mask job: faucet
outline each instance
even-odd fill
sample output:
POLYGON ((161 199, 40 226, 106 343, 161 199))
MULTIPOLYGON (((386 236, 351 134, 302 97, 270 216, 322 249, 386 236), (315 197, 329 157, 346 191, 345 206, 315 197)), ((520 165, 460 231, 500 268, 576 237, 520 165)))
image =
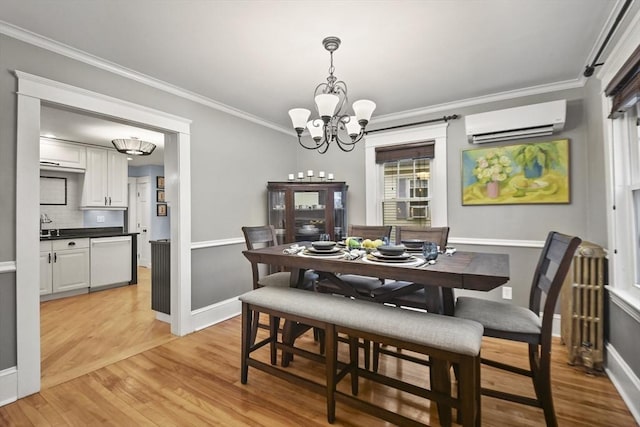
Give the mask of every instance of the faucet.
POLYGON ((40 218, 40 234, 42 237, 43 233, 43 224, 48 224, 54 222, 48 217, 47 213, 41 213, 40 218))

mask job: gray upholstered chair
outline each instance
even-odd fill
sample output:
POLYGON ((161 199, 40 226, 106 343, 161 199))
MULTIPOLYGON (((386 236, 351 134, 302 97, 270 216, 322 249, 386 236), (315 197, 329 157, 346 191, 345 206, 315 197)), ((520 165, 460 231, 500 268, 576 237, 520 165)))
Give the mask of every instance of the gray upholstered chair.
POLYGON ((528 308, 517 306, 511 304, 470 297, 461 297, 456 300, 455 316, 477 321, 484 326, 484 336, 527 343, 529 350, 529 370, 505 364, 494 360, 482 359, 483 364, 532 378, 536 399, 495 390, 483 388, 481 394, 542 408, 547 426, 557 426, 552 396, 550 373, 552 323, 557 300, 576 249, 582 241, 578 238, 550 231, 535 270, 531 287, 528 308), (542 295, 547 296, 542 304, 542 295), (543 316, 539 317, 542 309, 543 316))

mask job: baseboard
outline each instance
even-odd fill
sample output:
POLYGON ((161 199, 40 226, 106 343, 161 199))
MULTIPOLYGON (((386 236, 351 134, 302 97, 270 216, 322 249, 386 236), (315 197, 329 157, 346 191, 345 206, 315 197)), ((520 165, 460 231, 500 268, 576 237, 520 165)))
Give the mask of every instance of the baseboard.
POLYGON ((605 343, 606 357, 605 371, 626 404, 638 424, 640 425, 640 401, 637 396, 640 396, 640 380, 620 355, 611 344, 605 343))
POLYGON ((0 407, 16 401, 17 399, 17 371, 16 367, 13 367, 0 371, 0 407))
POLYGON ((212 305, 208 306, 192 311, 192 324, 195 331, 200 330, 241 314, 241 302, 235 297, 217 303, 212 305))
POLYGON ((156 311, 155 310, 156 318, 157 320, 170 324, 171 324, 171 316, 168 314, 156 311))

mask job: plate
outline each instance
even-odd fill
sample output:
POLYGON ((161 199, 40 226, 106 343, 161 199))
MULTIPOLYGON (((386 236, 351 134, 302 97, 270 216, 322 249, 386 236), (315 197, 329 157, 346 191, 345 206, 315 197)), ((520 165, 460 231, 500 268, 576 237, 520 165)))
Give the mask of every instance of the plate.
POLYGON ((419 259, 413 256, 409 256, 406 258, 378 258, 372 254, 368 254, 366 257, 369 261, 385 263, 413 263, 415 262, 419 259))
POLYGON ((405 253, 398 255, 386 255, 382 254, 376 251, 371 253, 374 257, 383 260, 406 260, 412 257, 413 257, 413 255, 405 253))
POLYGON ((310 247, 305 250, 305 253, 313 254, 314 255, 320 255, 335 254, 341 251, 342 251, 342 249, 338 247, 334 247, 330 249, 326 250, 325 249, 319 250, 315 248, 311 247, 310 247))

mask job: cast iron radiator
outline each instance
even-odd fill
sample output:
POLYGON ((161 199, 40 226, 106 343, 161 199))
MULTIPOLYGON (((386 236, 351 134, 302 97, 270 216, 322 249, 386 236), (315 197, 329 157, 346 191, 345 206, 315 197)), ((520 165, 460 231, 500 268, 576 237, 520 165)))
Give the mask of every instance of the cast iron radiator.
POLYGON ((581 364, 590 369, 601 370, 603 361, 603 332, 604 288, 607 278, 607 265, 606 252, 601 246, 588 242, 582 242, 574 256, 571 268, 565 280, 562 291, 561 340, 567 347, 569 364, 581 364))

